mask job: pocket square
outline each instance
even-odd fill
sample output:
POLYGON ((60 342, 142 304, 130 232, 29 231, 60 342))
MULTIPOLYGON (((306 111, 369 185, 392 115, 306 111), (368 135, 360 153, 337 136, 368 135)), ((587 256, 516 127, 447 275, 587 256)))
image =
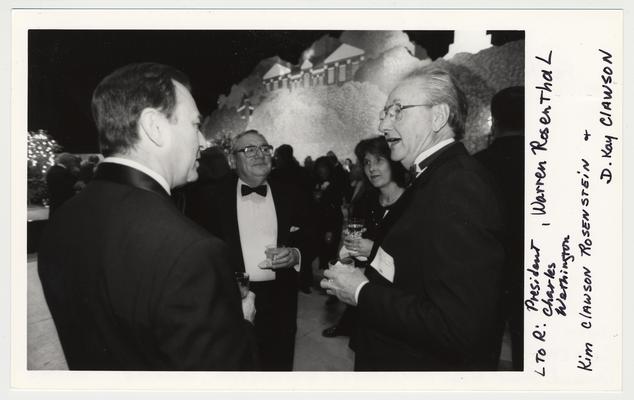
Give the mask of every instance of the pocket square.
POLYGON ((301 229, 300 228, 296 226, 291 226, 290 228, 290 232, 292 233, 297 231, 301 229))

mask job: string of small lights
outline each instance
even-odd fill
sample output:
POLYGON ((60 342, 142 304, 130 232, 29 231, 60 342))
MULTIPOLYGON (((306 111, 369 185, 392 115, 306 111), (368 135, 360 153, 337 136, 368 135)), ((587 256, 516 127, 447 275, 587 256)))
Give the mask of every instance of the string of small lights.
POLYGON ((36 131, 29 131, 28 140, 27 154, 29 166, 43 175, 54 163, 55 154, 59 152, 61 148, 56 141, 49 136, 46 130, 40 129, 36 131))

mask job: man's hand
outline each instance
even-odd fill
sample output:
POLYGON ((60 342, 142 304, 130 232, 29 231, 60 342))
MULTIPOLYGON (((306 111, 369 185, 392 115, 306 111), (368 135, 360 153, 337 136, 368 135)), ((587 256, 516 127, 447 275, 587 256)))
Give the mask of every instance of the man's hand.
POLYGON ((267 267, 274 270, 278 269, 285 268, 293 267, 299 263, 300 257, 299 250, 296 248, 281 247, 279 248, 266 249, 265 254, 270 262, 271 263, 267 263, 267 267))
POLYGON ((351 256, 363 256, 367 257, 370 255, 373 245, 373 241, 369 239, 363 238, 353 238, 349 235, 344 238, 344 247, 349 251, 351 256))
POLYGON ((256 314, 255 303, 255 299, 256 295, 253 292, 249 291, 246 297, 242 299, 242 307, 244 318, 245 319, 254 324, 254 319, 256 314))
POLYGON ((338 264, 331 267, 324 272, 325 279, 320 282, 321 287, 325 289, 328 294, 336 295, 342 302, 353 306, 357 305, 355 294, 357 287, 362 283, 368 280, 360 269, 349 266, 338 264))

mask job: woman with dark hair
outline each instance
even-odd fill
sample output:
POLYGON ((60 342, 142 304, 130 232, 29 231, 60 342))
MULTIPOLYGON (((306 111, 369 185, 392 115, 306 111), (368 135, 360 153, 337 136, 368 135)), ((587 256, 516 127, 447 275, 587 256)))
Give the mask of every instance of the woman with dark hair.
POLYGON ((362 238, 355 238, 347 236, 344 241, 345 248, 350 251, 351 255, 359 257, 367 257, 371 260, 374 255, 372 251, 375 242, 383 237, 381 233, 387 214, 396 208, 398 201, 406 189, 408 178, 408 173, 400 162, 391 161, 390 150, 384 136, 362 140, 355 148, 355 153, 363 169, 366 191, 353 206, 351 213, 351 217, 364 219, 366 231, 362 238))
MULTIPOLYGON (((405 192, 410 175, 400 162, 392 161, 390 157, 390 149, 384 137, 381 136, 360 141, 355 148, 355 153, 363 169, 365 190, 363 195, 352 206, 350 217, 364 219, 366 230, 361 238, 350 235, 345 236, 341 253, 347 253, 352 256, 367 261, 357 262, 358 266, 365 267, 372 261, 385 234, 393 222, 400 214, 406 202, 405 192)), ((327 328, 322 332, 323 336, 330 337, 350 334, 355 323, 354 307, 348 307, 337 325, 327 328)))

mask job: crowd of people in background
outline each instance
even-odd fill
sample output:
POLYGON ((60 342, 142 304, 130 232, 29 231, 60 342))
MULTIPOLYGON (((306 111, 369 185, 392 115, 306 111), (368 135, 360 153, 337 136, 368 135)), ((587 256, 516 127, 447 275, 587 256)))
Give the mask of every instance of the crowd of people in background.
POLYGON ((64 152, 56 155, 54 163, 47 171, 45 180, 46 179, 48 194, 49 216, 53 214, 59 206, 86 186, 91 180, 99 162, 99 157, 95 155, 90 155, 87 160, 82 160, 81 157, 64 152))
POLYGON ((380 133, 359 141, 354 150, 356 160, 337 158, 336 149, 299 163, 290 144, 271 146, 265 133, 250 129, 235 136, 230 149, 202 147, 199 116, 185 75, 168 67, 155 64, 136 64, 118 70, 99 84, 92 101, 105 159, 80 160, 67 153, 59 154, 47 175, 51 221, 40 252, 39 269, 45 293, 70 369, 197 369, 291 371, 293 367, 298 293, 320 290, 328 294, 327 305, 341 300, 347 306, 338 323, 321 332, 326 337, 348 335, 355 354, 355 370, 496 370, 505 326, 511 331, 514 369, 522 370, 523 138, 523 87, 503 89, 492 99, 492 139, 489 148, 471 157, 462 144, 467 113, 465 97, 447 72, 435 70, 408 77, 393 90, 378 118, 380 133), (88 218, 105 229, 78 245, 60 245, 56 237, 83 237, 87 227, 79 218, 88 218), (246 274, 250 279, 246 294, 239 293, 233 274, 246 274), (139 101, 133 112, 112 106, 119 101, 139 101), (142 103, 136 93, 151 91, 158 103, 142 103), (115 123, 116 118, 138 121, 133 127, 115 123), (357 234, 352 227, 358 220, 362 228, 357 234))

